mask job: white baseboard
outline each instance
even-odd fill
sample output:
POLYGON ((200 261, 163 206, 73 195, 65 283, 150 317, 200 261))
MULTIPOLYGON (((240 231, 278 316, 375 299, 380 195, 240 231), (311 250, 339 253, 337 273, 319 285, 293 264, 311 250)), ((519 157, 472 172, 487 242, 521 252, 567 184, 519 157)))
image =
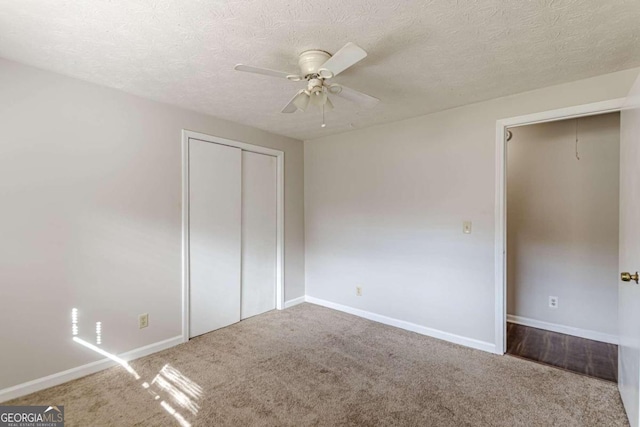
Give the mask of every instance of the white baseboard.
MULTIPOLYGON (((110 359, 106 358, 97 361, 30 381, 0 390, 0 402, 4 402, 19 397, 51 387, 92 374, 116 365, 118 364, 110 359)), ((129 361, 155 353, 182 343, 183 339, 181 335, 169 339, 138 348, 119 355, 117 356, 126 361, 129 361)))
POLYGON ((305 296, 303 296, 291 300, 285 301, 284 307, 287 308, 293 307, 294 306, 305 302, 305 296))
POLYGON ((513 323, 526 326, 579 337, 588 339, 617 345, 620 342, 617 336, 590 330, 583 329, 556 324, 519 316, 507 314, 507 322, 513 323))
POLYGON ((435 338, 480 350, 492 353, 495 353, 495 344, 461 336, 438 330, 401 320, 385 316, 359 309, 312 297, 306 295, 305 300, 310 303, 341 311, 377 322, 407 330, 435 338))

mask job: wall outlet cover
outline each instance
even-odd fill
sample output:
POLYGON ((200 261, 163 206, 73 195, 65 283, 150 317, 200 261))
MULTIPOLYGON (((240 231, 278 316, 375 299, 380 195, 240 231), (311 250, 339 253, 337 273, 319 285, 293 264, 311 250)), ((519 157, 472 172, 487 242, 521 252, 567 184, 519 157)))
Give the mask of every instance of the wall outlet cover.
POLYGON ((149 318, 147 313, 139 315, 139 327, 140 329, 148 327, 149 323, 149 318))
POLYGON ((558 297, 554 296, 549 296, 549 307, 552 308, 558 308, 558 304, 559 300, 558 297))

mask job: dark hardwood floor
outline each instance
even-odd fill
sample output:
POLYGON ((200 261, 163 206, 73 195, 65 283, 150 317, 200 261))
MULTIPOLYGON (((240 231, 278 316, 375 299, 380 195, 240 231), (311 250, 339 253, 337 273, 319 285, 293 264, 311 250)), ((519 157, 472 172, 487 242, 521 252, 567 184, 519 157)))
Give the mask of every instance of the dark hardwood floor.
POLYGON ((582 374, 610 381, 617 382, 618 347, 615 345, 529 327, 515 324, 507 323, 507 354, 517 356, 582 374))

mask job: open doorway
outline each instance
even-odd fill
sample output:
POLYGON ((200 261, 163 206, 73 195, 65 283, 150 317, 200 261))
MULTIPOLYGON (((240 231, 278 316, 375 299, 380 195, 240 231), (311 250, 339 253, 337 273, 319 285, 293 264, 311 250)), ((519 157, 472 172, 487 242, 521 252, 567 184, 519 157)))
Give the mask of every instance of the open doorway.
POLYGON ((619 223, 620 113, 603 114, 509 128, 506 155, 506 205, 507 219, 506 236, 506 310, 506 353, 609 381, 617 381, 617 315, 618 292, 617 284, 619 223))

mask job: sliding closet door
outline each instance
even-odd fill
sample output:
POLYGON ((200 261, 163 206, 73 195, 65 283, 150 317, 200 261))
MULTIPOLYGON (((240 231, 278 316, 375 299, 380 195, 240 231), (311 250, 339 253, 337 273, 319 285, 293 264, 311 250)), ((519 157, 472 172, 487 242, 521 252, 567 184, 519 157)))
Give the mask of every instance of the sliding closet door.
POLYGON ((277 216, 276 171, 277 165, 275 157, 256 153, 243 151, 242 156, 242 302, 241 315, 242 319, 275 309, 276 305, 276 254, 277 248, 276 235, 277 216))
POLYGON ((189 225, 190 251, 190 336, 194 337, 231 324, 240 321, 241 275, 241 175, 242 151, 237 148, 190 139, 189 146, 189 225))

